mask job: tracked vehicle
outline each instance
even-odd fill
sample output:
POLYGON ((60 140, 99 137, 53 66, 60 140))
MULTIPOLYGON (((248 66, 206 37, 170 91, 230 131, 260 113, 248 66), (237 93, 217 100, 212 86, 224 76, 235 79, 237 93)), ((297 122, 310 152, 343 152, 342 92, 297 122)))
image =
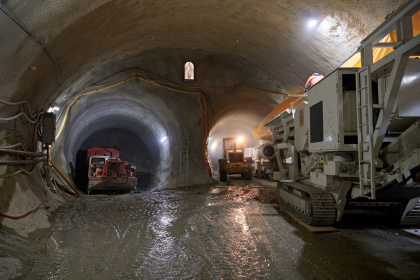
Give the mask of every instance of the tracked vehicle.
POLYGON ((404 6, 360 44, 361 68, 339 68, 326 77, 307 92, 307 101, 281 113, 266 124, 272 132, 272 145, 275 151, 278 169, 274 174, 274 179, 278 179, 278 199, 281 206, 310 225, 322 226, 331 225, 340 220, 345 213, 363 213, 385 215, 402 224, 420 224, 420 57, 420 37, 413 27, 412 22, 419 13, 419 1, 412 1, 404 6), (392 48, 392 52, 374 63, 373 58, 373 48, 392 48), (394 43, 382 43, 381 39, 396 29, 397 38, 394 43))

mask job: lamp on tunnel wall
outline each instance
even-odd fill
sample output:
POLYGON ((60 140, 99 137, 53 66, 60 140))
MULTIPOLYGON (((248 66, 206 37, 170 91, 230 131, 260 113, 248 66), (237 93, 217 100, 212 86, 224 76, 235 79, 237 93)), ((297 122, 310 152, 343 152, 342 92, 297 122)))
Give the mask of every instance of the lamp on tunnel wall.
POLYGON ((54 113, 54 112, 59 110, 59 107, 55 106, 50 106, 50 107, 47 112, 50 113, 54 113))
POLYGON ((160 142, 162 143, 166 141, 169 137, 170 136, 163 136, 165 137, 161 138, 160 142))
POLYGON ((319 20, 320 19, 316 16, 315 16, 311 18, 310 18, 308 22, 308 28, 312 28, 315 27, 319 20))
POLYGON ((194 82, 194 64, 191 62, 186 62, 184 66, 184 82, 194 82))

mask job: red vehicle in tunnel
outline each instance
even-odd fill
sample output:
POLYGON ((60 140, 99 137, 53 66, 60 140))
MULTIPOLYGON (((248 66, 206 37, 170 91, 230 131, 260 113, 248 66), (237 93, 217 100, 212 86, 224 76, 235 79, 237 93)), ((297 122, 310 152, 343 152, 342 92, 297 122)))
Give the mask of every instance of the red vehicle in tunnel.
POLYGON ((136 167, 120 159, 120 154, 118 150, 109 148, 92 148, 88 150, 87 158, 89 166, 88 175, 88 185, 87 192, 89 195, 92 190, 112 190, 125 191, 134 190, 136 187, 137 179, 134 175, 136 171, 136 167))

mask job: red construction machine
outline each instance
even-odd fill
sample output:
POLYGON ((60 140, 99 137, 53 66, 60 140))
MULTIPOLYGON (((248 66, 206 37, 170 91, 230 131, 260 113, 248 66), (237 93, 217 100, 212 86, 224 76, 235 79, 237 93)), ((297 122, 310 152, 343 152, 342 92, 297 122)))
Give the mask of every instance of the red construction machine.
POLYGON ((88 150, 87 159, 89 165, 88 176, 88 185, 87 192, 89 195, 92 190, 107 190, 128 191, 136 189, 137 179, 135 176, 136 167, 120 159, 120 153, 118 150, 109 148, 92 148, 88 150))

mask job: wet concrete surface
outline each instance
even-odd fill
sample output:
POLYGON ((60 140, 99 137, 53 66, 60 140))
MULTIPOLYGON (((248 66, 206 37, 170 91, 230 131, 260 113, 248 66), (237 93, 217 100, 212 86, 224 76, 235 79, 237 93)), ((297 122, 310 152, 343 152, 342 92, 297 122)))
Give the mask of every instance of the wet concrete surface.
POLYGON ((21 256, 23 267, 17 279, 420 279, 420 237, 406 233, 402 230, 368 226, 359 226, 341 229, 335 233, 313 234, 276 209, 274 188, 239 180, 232 180, 215 186, 202 186, 184 190, 149 192, 135 194, 86 196, 74 200, 58 210, 52 219, 53 225, 50 229, 31 235, 32 243, 27 240, 11 242, 26 244, 26 256, 21 256))

